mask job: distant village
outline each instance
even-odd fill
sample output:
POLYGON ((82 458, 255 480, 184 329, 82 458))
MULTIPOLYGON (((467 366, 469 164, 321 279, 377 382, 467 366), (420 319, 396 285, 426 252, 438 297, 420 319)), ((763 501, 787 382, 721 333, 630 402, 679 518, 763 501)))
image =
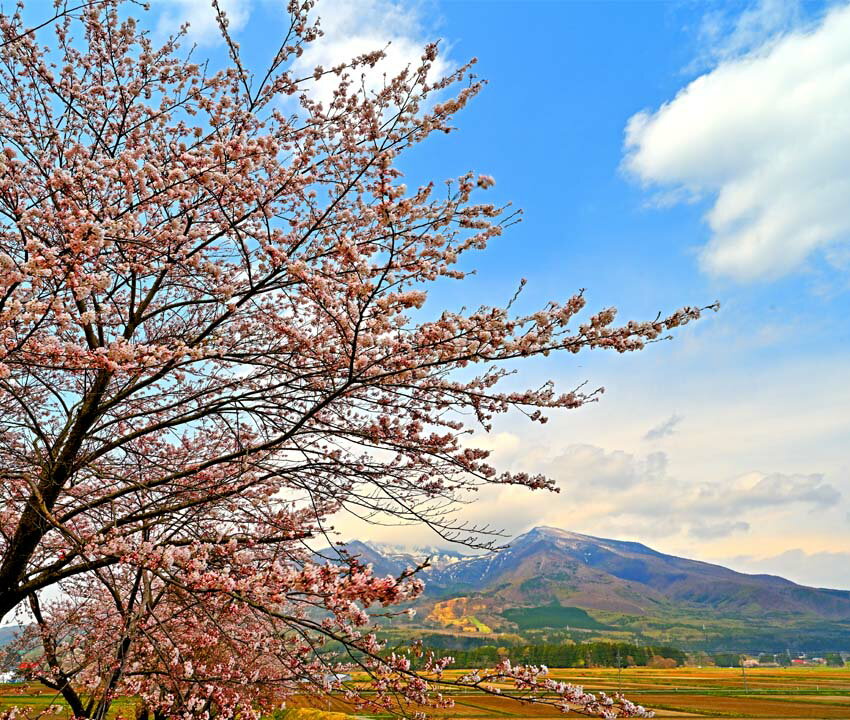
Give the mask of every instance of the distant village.
POLYGON ((850 660, 850 652, 831 652, 820 655, 787 652, 785 653, 762 653, 757 656, 743 655, 735 653, 719 653, 712 656, 713 664, 722 667, 742 667, 747 668, 766 667, 770 668, 785 667, 812 667, 819 666, 842 667, 850 660))

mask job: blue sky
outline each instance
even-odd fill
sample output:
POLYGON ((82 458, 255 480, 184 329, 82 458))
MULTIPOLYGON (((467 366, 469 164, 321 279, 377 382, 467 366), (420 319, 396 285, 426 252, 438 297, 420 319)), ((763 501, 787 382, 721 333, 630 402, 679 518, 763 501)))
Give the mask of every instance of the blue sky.
MULTIPOLYGON (((466 0, 321 0, 316 9, 329 32, 302 62, 336 59, 392 42, 391 67, 419 55, 422 42, 440 37, 447 66, 478 56, 478 71, 490 84, 458 119, 459 132, 430 141, 402 163, 411 180, 448 178, 470 169, 496 176, 495 196, 524 209, 524 220, 474 260, 479 273, 468 285, 442 287, 435 300, 444 305, 503 303, 523 276, 529 280, 522 302, 527 309, 586 288, 590 307, 618 306, 623 317, 645 319, 687 304, 723 303, 721 312, 636 356, 596 355, 534 362, 522 374, 528 384, 552 376, 565 389, 585 380, 608 389, 600 404, 554 418, 542 431, 507 417, 489 437, 480 438, 504 467, 545 471, 560 481, 563 491, 555 500, 527 497, 510 488, 483 495, 467 513, 516 533, 542 523, 591 534, 643 541, 660 550, 721 562, 743 570, 779 573, 805 583, 850 588, 850 369, 848 272, 850 262, 850 51, 850 6, 840 3, 764 0, 753 2, 589 2, 466 0)), ((274 39, 280 3, 263 0, 227 0, 237 35, 250 54, 259 54, 274 39)), ((162 30, 188 18, 204 54, 220 55, 204 0, 161 1, 153 7, 162 30)), ((399 541, 400 531, 373 531, 374 539, 399 541)), ((365 532, 342 520, 343 533, 365 532)), ((406 530, 410 540, 432 539, 406 530)))

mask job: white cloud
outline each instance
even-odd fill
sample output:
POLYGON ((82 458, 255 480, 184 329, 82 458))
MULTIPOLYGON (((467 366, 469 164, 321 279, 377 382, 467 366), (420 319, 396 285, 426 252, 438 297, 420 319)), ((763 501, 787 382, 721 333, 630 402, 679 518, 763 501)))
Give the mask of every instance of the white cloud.
MULTIPOLYGON (((841 500, 841 491, 819 474, 792 474, 751 472, 730 478, 696 481, 671 473, 668 456, 661 451, 643 455, 586 444, 569 445, 555 456, 543 457, 539 448, 518 443, 515 434, 501 433, 492 444, 502 466, 516 464, 531 471, 540 471, 555 479, 562 492, 555 494, 514 487, 490 488, 461 509, 460 517, 474 525, 504 530, 509 538, 541 524, 597 536, 645 542, 656 549, 676 555, 726 564, 747 572, 763 572, 755 559, 741 559, 741 553, 772 552, 800 541, 801 518, 810 517, 817 526, 829 527, 835 513, 829 513, 841 500)), ((368 527, 343 521, 338 525, 342 536, 413 544, 441 542, 423 527, 394 528, 368 527)), ((798 564, 778 562, 763 566, 799 582, 808 582, 813 576, 798 572, 798 564)), ((835 553, 820 552, 821 570, 835 553)), ((832 586, 850 586, 844 579, 833 581, 832 586)))
POLYGON ((564 452, 541 469, 569 489, 572 484, 587 488, 590 494, 630 488, 641 482, 649 481, 656 482, 667 476, 667 456, 662 452, 651 453, 644 458, 639 458, 629 453, 619 450, 607 451, 602 448, 587 444, 575 444, 567 447, 564 452))
MULTIPOLYGON (((157 34, 162 37, 175 34, 184 23, 189 23, 187 42, 203 46, 215 45, 221 41, 216 15, 210 0, 153 0, 152 6, 156 9, 162 8, 159 14, 156 30, 157 34)), ((219 5, 228 18, 230 31, 236 33, 248 23, 253 4, 251 0, 219 0, 219 5)))
POLYGON ((484 433, 478 434, 470 438, 467 443, 468 446, 489 451, 491 460, 506 456, 510 456, 521 450, 521 439, 515 434, 507 432, 496 432, 494 433, 484 433))
MULTIPOLYGON (((561 485, 562 493, 530 492, 516 487, 484 488, 459 512, 458 518, 503 529, 512 535, 543 524, 596 536, 643 542, 660 552, 712 562, 747 572, 770 572, 800 583, 850 589, 850 571, 845 572, 840 553, 850 546, 850 469, 847 452, 850 423, 850 389, 845 381, 848 355, 824 353, 752 367, 732 361, 735 338, 712 331, 691 339, 693 347, 677 342, 653 361, 651 351, 637 356, 627 372, 600 380, 609 388, 603 402, 553 416, 545 426, 532 425, 519 417, 501 419, 495 433, 471 438, 470 445, 485 445, 493 451, 492 462, 499 469, 547 473, 561 485), (786 562, 752 567, 729 560, 736 557, 772 558, 795 547, 818 558, 818 573, 807 573, 805 565, 786 562), (647 429, 677 412, 688 419, 663 441, 663 454, 642 439, 647 429), (669 352, 674 352, 677 372, 670 372, 669 352), (693 377, 709 376, 712 382, 694 383, 693 377)), ((408 543, 436 543, 435 535, 422 528, 377 528, 340 524, 343 538, 357 537, 408 543)))
POLYGON ((638 113, 629 120, 626 131, 624 167, 645 183, 665 187, 672 198, 712 196, 714 202, 706 218, 713 235, 702 251, 701 262, 706 271, 745 280, 777 277, 798 268, 813 252, 850 240, 850 95, 850 4, 831 11, 816 29, 791 33, 745 55, 724 60, 716 68, 692 81, 672 100, 656 110, 638 113))
POLYGON ((841 499, 841 493, 820 474, 746 473, 730 479, 722 478, 697 482, 670 474, 667 454, 656 452, 643 456, 620 451, 609 451, 589 445, 572 446, 539 469, 557 480, 562 490, 561 497, 547 500, 545 512, 566 517, 581 509, 580 522, 585 526, 604 527, 616 537, 621 525, 642 536, 658 536, 660 523, 663 535, 686 528, 690 537, 708 540, 748 531, 752 522, 767 512, 813 510, 822 511, 832 507, 841 499))
MULTIPOLYGON (((306 47, 303 53, 293 64, 293 72, 300 77, 309 76, 318 65, 327 69, 365 53, 383 49, 387 55, 376 68, 367 72, 367 87, 376 88, 383 80, 383 75, 390 79, 407 67, 415 68, 420 64, 425 44, 437 39, 423 23, 422 3, 397 0, 319 0, 313 12, 319 18, 323 36, 306 47)), ((337 82, 336 76, 329 76, 318 82, 311 92, 325 103, 329 100, 337 82)), ((437 58, 431 71, 431 79, 444 75, 449 69, 449 65, 442 55, 437 58)))
MULTIPOLYGON (((311 21, 319 20, 323 36, 304 46, 303 54, 293 59, 292 70, 296 77, 310 77, 317 66, 328 69, 362 54, 383 49, 387 55, 376 68, 365 70, 367 88, 377 88, 385 77, 393 77, 405 68, 418 66, 426 43, 439 39, 433 32, 433 13, 424 13, 427 0, 319 0, 312 11, 311 21)), ((152 5, 158 13, 156 32, 160 38, 176 33, 182 24, 189 23, 188 42, 204 47, 221 43, 217 21, 210 0, 152 0, 152 5)), ((248 24, 257 0, 219 0, 219 4, 228 17, 230 29, 235 35, 248 24)), ((338 83, 336 75, 330 75, 314 83, 310 91, 313 96, 325 102, 329 100, 338 83)), ((445 75, 453 67, 445 58, 446 47, 443 43, 442 52, 433 65, 429 80, 445 75)), ((263 0, 280 12, 284 12, 283 5, 269 0, 263 0)))
POLYGON ((509 487, 489 490, 476 496, 475 501, 462 509, 462 517, 472 523, 487 524, 514 534, 538 525, 551 525, 570 530, 619 539, 653 539, 676 535, 705 542, 718 540, 749 531, 767 520, 771 525, 784 523, 785 516, 794 517, 814 511, 821 514, 840 501, 841 492, 820 474, 793 474, 750 472, 733 477, 699 481, 677 476, 670 471, 668 455, 662 452, 643 454, 607 449, 589 444, 572 444, 547 459, 540 457, 536 448, 512 443, 499 457, 501 466, 514 464, 530 471, 541 472, 556 480, 561 493, 531 492, 522 488, 509 487))
MULTIPOLYGON (((456 517, 517 533, 538 525, 550 525, 602 537, 641 541, 662 552, 723 564, 742 554, 767 558, 797 547, 810 554, 841 552, 850 546, 850 460, 846 451, 850 429, 850 387, 846 382, 849 354, 823 351, 790 359, 777 352, 788 340, 784 336, 758 350, 759 363, 741 362, 740 357, 753 358, 749 337, 759 325, 733 313, 733 317, 691 327, 674 344, 635 355, 625 370, 618 364, 596 364, 590 379, 608 387, 603 401, 570 412, 554 413, 547 425, 530 424, 521 415, 499 419, 494 434, 474 436, 468 443, 493 450, 492 464, 500 470, 543 472, 558 480, 562 493, 531 492, 515 487, 488 487, 475 494, 471 503, 460 508, 456 517), (647 430, 676 413, 686 418, 659 448, 642 440, 647 430), (749 530, 727 525, 722 536, 723 523, 749 523, 749 530)), ((340 521, 341 536, 410 543, 436 543, 434 534, 423 528, 377 528, 340 521)), ((800 583, 812 581, 789 565, 772 570, 800 583)), ((836 566, 832 586, 850 588, 850 576, 836 566)), ((809 336, 795 328, 790 335, 805 343, 809 336)), ((576 379, 569 375, 558 379, 566 387, 576 379)))

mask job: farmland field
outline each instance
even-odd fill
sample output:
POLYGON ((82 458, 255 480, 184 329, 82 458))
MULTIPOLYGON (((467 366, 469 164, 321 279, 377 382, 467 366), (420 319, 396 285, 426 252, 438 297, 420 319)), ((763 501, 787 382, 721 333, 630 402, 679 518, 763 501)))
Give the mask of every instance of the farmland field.
MULTIPOLYGON (((552 677, 584 685, 587 689, 613 692, 620 688, 627 697, 655 711, 658 717, 747 718, 775 719, 784 718, 850 718, 850 669, 817 668, 747 668, 745 678, 740 669, 710 668, 665 669, 631 668, 618 673, 616 669, 552 669, 552 677)), ((519 704, 503 698, 476 694, 455 695, 455 708, 435 712, 434 716, 462 720, 522 720, 526 718, 562 717, 560 713, 548 707, 519 704)), ((342 702, 332 702, 328 709, 351 712, 342 702)), ((294 703, 301 706, 310 704, 309 698, 299 698, 294 703)))
MULTIPOLYGON (((663 669, 631 668, 618 673, 616 669, 552 669, 551 676, 584 685, 588 689, 612 692, 620 688, 627 697, 655 711, 658 717, 743 718, 780 719, 801 718, 850 718, 850 669, 816 668, 748 668, 745 678, 740 669, 712 668, 663 669)), ((433 716, 456 720, 519 720, 562 716, 551 708, 518 703, 498 697, 464 692, 455 696, 455 708, 435 712, 433 716)), ((0 686, 0 709, 13 704, 46 705, 53 701, 53 693, 43 689, 39 695, 35 686, 0 686)), ((340 698, 318 700, 309 696, 298 696, 289 703, 290 708, 314 708, 352 714, 356 712, 340 698)))

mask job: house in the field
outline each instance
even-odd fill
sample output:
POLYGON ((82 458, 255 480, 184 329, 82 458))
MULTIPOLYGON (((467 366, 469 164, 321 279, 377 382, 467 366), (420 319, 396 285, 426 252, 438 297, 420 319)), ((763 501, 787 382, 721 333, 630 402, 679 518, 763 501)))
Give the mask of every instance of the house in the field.
POLYGON ((339 683, 351 682, 352 678, 351 675, 344 673, 328 673, 324 678, 325 683, 328 685, 333 685, 339 683))

